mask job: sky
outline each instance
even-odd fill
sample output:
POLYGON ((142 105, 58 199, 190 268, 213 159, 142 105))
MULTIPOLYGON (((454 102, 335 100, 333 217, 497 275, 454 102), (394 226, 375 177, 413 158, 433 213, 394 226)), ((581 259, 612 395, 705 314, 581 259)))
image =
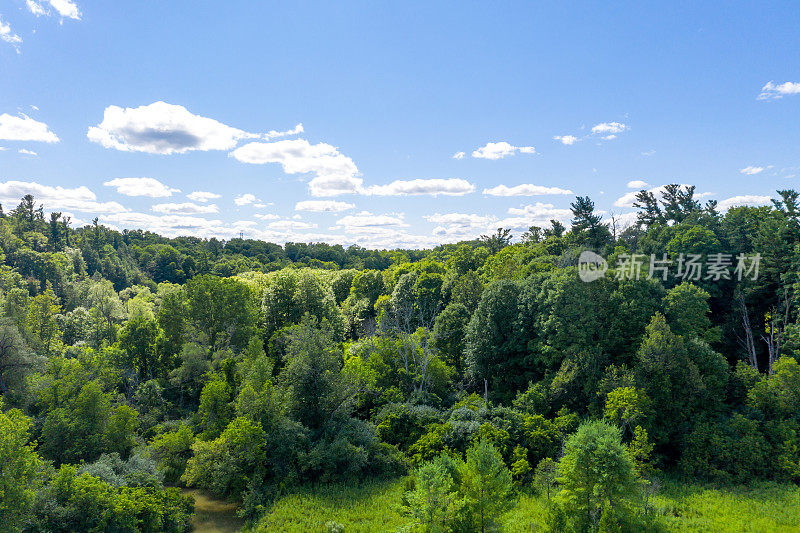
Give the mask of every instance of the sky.
POLYGON ((75 227, 97 218, 108 227, 151 230, 167 236, 244 237, 278 242, 328 242, 372 248, 425 247, 472 238, 505 226, 518 236, 531 225, 548 226, 551 219, 569 222, 573 197, 589 195, 605 218, 625 225, 634 221, 633 194, 669 183, 693 185, 702 201, 715 199, 723 211, 733 205, 767 205, 777 189, 797 188, 800 177, 800 7, 797 2, 349 2, 0 0, 0 201, 7 212, 30 192, 49 210, 70 214, 75 227))

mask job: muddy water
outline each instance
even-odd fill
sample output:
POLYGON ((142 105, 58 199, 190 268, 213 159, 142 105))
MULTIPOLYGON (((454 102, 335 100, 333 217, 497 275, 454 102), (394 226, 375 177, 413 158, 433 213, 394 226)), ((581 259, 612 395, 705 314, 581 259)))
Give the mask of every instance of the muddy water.
POLYGON ((195 514, 192 521, 193 533, 233 533, 239 531, 246 523, 236 515, 237 509, 236 505, 214 498, 203 492, 196 489, 182 489, 183 494, 191 496, 195 503, 195 514))

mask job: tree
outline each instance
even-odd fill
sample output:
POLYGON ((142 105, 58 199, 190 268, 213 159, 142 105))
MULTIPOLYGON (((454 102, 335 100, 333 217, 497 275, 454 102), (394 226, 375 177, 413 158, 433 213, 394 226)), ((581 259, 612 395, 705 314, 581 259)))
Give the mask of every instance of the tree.
POLYGON ((36 347, 41 349, 46 353, 50 353, 52 347, 61 340, 61 332, 55 317, 60 311, 57 298, 51 289, 47 289, 46 291, 34 297, 28 308, 27 324, 27 328, 35 342, 36 347))
POLYGON ((556 480, 558 463, 551 458, 547 457, 540 461, 535 470, 534 477, 534 485, 539 494, 545 494, 548 502, 549 503, 551 499, 551 494, 556 486, 556 480))
POLYGON ((256 329, 257 315, 254 298, 249 287, 237 279, 231 278, 221 278, 210 275, 203 275, 192 279, 185 286, 188 316, 192 322, 197 336, 205 338, 209 347, 214 351, 220 350, 229 346, 238 351, 243 350, 249 342, 256 329))
POLYGON ((16 326, 8 318, 0 318, 0 393, 5 394, 11 390, 21 387, 24 382, 24 376, 33 365, 33 359, 23 339, 16 326))
POLYGON ((572 223, 572 233, 580 244, 588 246, 595 249, 599 249, 610 241, 611 235, 607 224, 602 224, 602 217, 594 213, 595 207, 594 203, 588 196, 584 197, 578 197, 569 205, 573 216, 572 223))
POLYGON ((448 531, 451 520, 462 503, 453 479, 448 469, 447 458, 442 456, 434 460, 425 463, 418 468, 414 477, 414 489, 406 493, 406 499, 411 514, 428 532, 435 533, 448 531))
POLYGON ((572 519, 581 531, 596 527, 600 519, 603 510, 607 505, 612 508, 623 505, 625 500, 636 494, 636 476, 633 462, 627 449, 622 443, 621 430, 603 421, 587 421, 580 425, 577 431, 566 440, 564 447, 564 455, 558 466, 558 481, 562 488, 560 494, 561 506, 568 517, 572 519))
POLYGON ((497 228, 496 232, 491 235, 481 235, 479 240, 484 243, 492 254, 499 252, 500 250, 509 245, 512 238, 511 229, 497 228))
POLYGON ((233 408, 231 404, 231 399, 232 392, 230 387, 226 381, 222 379, 216 378, 208 382, 203 388, 200 398, 200 404, 198 412, 200 416, 203 432, 200 436, 205 440, 209 440, 218 437, 229 423, 233 414, 233 408))
POLYGON ((4 413, 0 410, 0 530, 10 532, 21 531, 22 522, 29 513, 37 491, 41 484, 44 463, 35 450, 36 442, 29 442, 32 421, 16 408, 4 413))
POLYGON ((159 364, 158 349, 161 332, 155 319, 139 315, 130 319, 120 331, 119 338, 120 347, 124 350, 126 358, 130 367, 136 370, 141 380, 145 381, 161 376, 163 370, 159 364))
POLYGON ((708 303, 710 296, 708 292, 689 282, 684 282, 668 291, 664 299, 665 314, 673 333, 684 336, 695 336, 711 342, 719 339, 719 330, 713 329, 709 318, 710 310, 708 303))
POLYGON ((482 533, 505 511, 513 505, 512 496, 513 492, 512 477, 510 472, 503 461, 502 456, 487 439, 481 439, 467 450, 465 463, 461 471, 462 482, 461 489, 466 506, 482 533))

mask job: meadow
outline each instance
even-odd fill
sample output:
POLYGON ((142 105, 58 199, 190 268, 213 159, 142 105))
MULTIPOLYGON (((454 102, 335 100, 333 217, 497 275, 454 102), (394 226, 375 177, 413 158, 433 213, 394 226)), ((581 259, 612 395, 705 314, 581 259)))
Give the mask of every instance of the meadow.
MULTIPOLYGON (((727 486, 688 484, 673 479, 660 479, 661 491, 649 500, 653 510, 659 517, 658 521, 666 532, 716 532, 788 533, 800 531, 800 488, 793 484, 755 483, 744 486, 727 486)), ((401 501, 407 478, 383 482, 369 482, 357 485, 337 484, 310 488, 280 498, 264 515, 255 527, 244 530, 250 533, 285 532, 324 532, 327 522, 335 522, 343 526, 345 533, 394 532, 411 523, 404 511, 401 501)), ((515 506, 502 517, 500 527, 501 532, 537 532, 545 529, 547 511, 546 498, 522 492, 515 506)))

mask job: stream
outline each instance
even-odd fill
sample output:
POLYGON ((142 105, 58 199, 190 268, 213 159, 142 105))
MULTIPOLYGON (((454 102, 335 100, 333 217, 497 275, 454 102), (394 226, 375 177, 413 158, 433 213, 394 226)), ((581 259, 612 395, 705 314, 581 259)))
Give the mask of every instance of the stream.
POLYGON ((245 525, 245 521, 236 515, 237 505, 214 498, 197 489, 182 489, 183 494, 191 496, 194 500, 195 506, 195 514, 192 520, 193 533, 233 533, 238 531, 245 525))

